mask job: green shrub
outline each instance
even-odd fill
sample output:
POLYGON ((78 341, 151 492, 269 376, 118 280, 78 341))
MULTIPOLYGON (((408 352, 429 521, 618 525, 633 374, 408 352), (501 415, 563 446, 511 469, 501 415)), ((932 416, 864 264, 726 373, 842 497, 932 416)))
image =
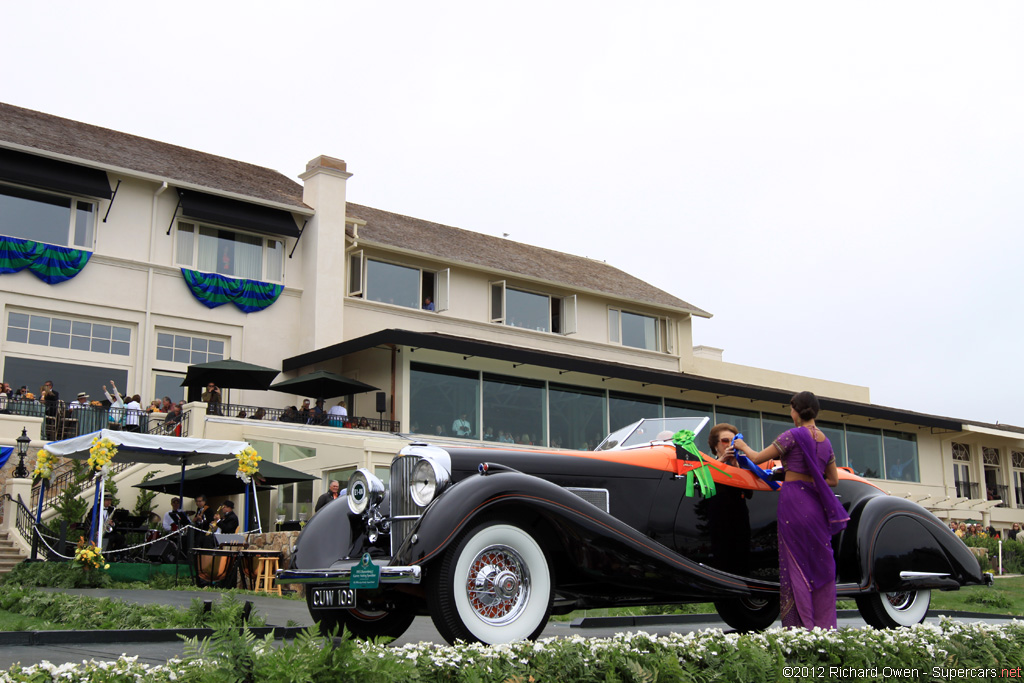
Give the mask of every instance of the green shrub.
POLYGON ((105 571, 90 570, 86 572, 80 565, 70 562, 34 562, 26 561, 18 564, 8 573, 0 578, 0 585, 8 585, 32 587, 81 588, 102 588, 111 586, 111 579, 105 571))

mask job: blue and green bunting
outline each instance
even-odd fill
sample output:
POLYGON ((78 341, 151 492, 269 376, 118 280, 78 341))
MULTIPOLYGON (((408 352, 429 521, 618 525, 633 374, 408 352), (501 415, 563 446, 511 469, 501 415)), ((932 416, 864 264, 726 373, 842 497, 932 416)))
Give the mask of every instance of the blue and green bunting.
POLYGON ((91 256, 91 252, 79 250, 11 237, 0 236, 0 274, 15 273, 27 268, 47 284, 57 284, 73 278, 85 267, 91 256))
POLYGON ((203 273, 182 268, 182 274, 192 294, 207 307, 214 308, 230 302, 246 313, 264 310, 276 301, 283 290, 282 285, 244 279, 235 279, 216 274, 203 273))
POLYGON ((683 459, 682 451, 692 455, 692 459, 701 464, 687 472, 686 479, 685 495, 692 498, 695 494, 695 483, 699 485, 701 494, 706 498, 716 494, 716 487, 711 471, 712 467, 732 479, 732 475, 716 465, 709 464, 698 450, 694 442, 695 434, 689 430, 680 430, 673 435, 672 440, 675 445, 680 458, 683 459))

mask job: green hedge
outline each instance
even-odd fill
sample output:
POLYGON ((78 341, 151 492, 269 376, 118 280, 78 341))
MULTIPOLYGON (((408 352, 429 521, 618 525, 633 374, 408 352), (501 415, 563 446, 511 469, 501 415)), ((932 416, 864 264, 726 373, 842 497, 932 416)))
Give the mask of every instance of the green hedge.
MULTIPOLYGON (((1018 574, 1024 574, 1024 543, 1011 540, 1002 540, 1003 568, 1005 573, 1018 574)), ((987 551, 993 568, 998 568, 999 543, 998 539, 969 536, 963 539, 966 545, 974 547, 984 547, 987 551)))
POLYGON ((626 633, 611 639, 564 638, 497 646, 461 645, 450 647, 422 643, 397 647, 341 639, 332 643, 309 630, 290 643, 282 644, 225 629, 206 642, 189 641, 184 658, 156 668, 140 664, 133 658, 123 658, 115 663, 47 664, 12 668, 1 681, 130 681, 200 683, 243 680, 264 683, 311 681, 405 681, 485 683, 656 681, 851 681, 909 678, 913 680, 994 680, 1019 674, 1024 658, 1024 624, 1014 622, 1001 626, 959 623, 947 619, 938 624, 897 630, 847 629, 832 632, 776 629, 756 634, 724 634, 718 630, 661 637, 626 633))

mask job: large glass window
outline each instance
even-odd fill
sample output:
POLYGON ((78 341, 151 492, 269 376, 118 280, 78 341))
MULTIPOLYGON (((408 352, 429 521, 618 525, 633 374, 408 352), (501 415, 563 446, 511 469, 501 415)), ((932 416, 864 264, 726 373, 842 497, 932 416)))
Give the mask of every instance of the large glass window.
POLYGON ((602 441, 609 431, 605 422, 606 406, 605 391, 559 385, 549 384, 549 416, 550 446, 555 447, 589 450, 593 449, 602 441))
POLYGON ((523 443, 537 445, 547 444, 545 429, 545 390, 543 382, 524 380, 496 375, 484 374, 483 381, 483 440, 510 443, 523 443))
POLYGON ((612 343, 616 343, 635 348, 659 351, 666 350, 664 321, 655 317, 614 309, 609 309, 609 339, 612 343))
POLYGON ((715 423, 728 423, 738 428, 744 436, 744 441, 752 448, 758 451, 762 450, 760 415, 759 412, 725 407, 716 407, 715 423))
POLYGON ((197 233, 195 224, 179 221, 177 231, 176 264, 208 273, 215 273, 234 278, 278 282, 283 281, 284 243, 279 240, 240 233, 235 231, 199 225, 197 233))
POLYGON ((283 443, 279 445, 279 462, 283 463, 298 460, 315 457, 317 449, 313 448, 283 443))
POLYGON ((22 188, 0 185, 0 234, 8 236, 56 245, 92 249, 95 222, 94 213, 94 203, 22 188))
POLYGON ((714 413, 713 406, 709 405, 666 399, 664 402, 665 418, 678 417, 707 417, 713 421, 714 413))
POLYGON ((848 466, 858 475, 870 478, 882 478, 883 471, 882 442, 881 430, 849 425, 846 427, 848 454, 848 466))
POLYGON ((610 393, 609 398, 609 432, 616 430, 645 418, 658 418, 662 417, 661 399, 635 395, 610 393))
POLYGON ((547 332, 551 330, 551 308, 550 297, 544 295, 508 288, 505 291, 506 318, 505 323, 510 326, 547 332))
POLYGON ((392 304, 412 308, 420 308, 420 284, 421 274, 419 269, 369 259, 367 263, 366 282, 366 291, 365 295, 368 300, 392 304))
POLYGON ((507 287, 505 281, 490 282, 490 321, 524 329, 568 335, 576 332, 576 296, 556 297, 545 294, 507 287))
POLYGON ((6 340, 10 342, 17 342, 57 348, 125 356, 130 356, 131 331, 128 327, 16 312, 9 312, 6 340))
POLYGON ((164 361, 191 364, 196 364, 219 360, 223 360, 225 352, 225 342, 221 340, 195 336, 157 332, 157 352, 156 357, 158 361, 164 361))
POLYGON ((792 419, 788 416, 775 415, 766 413, 762 413, 762 431, 763 439, 762 443, 769 445, 783 433, 793 427, 792 419))
POLYGON ((833 423, 821 421, 816 421, 817 428, 821 429, 832 445, 836 460, 837 466, 842 467, 847 466, 845 431, 844 426, 840 423, 833 423))
POLYGON ((178 402, 184 400, 185 396, 185 387, 180 385, 185 375, 177 374, 154 373, 154 398, 162 398, 165 396, 169 397, 173 402, 178 402))
POLYGON ((410 426, 412 432, 440 436, 459 436, 467 438, 479 438, 479 426, 478 421, 479 409, 480 381, 478 372, 413 363, 410 375, 410 426))
POLYGON ((918 482, 920 478, 918 466, 918 456, 916 436, 912 434, 893 432, 885 430, 883 434, 883 444, 887 475, 888 479, 894 480, 918 482))

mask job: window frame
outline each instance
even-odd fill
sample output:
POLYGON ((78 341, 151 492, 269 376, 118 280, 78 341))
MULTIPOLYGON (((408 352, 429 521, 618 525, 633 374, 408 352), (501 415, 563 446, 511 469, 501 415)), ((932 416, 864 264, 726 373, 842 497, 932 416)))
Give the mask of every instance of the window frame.
POLYGON ((367 255, 363 249, 349 253, 348 262, 347 295, 376 303, 387 303, 370 299, 367 283, 370 261, 418 271, 417 300, 420 304, 415 308, 409 307, 399 304, 389 304, 412 310, 421 310, 434 313, 448 310, 450 303, 450 268, 437 269, 427 268, 389 259, 367 255), (427 311, 421 306, 426 294, 423 284, 424 274, 431 274, 434 279, 434 291, 430 293, 434 307, 433 311, 427 311))
POLYGON ((49 311, 45 312, 14 308, 9 308, 3 322, 3 342, 7 344, 22 344, 30 348, 43 348, 50 349, 49 353, 56 351, 60 356, 76 357, 80 354, 97 354, 97 356, 127 359, 133 358, 133 348, 138 340, 133 325, 125 323, 49 311), (47 344, 32 341, 33 332, 42 332, 42 328, 32 328, 32 318, 44 318, 50 321, 46 330, 47 344), (15 315, 28 316, 28 327, 12 326, 11 319, 15 315), (27 338, 23 341, 9 338, 12 329, 25 329, 27 338), (69 324, 67 333, 53 330, 53 320, 67 321, 69 324), (68 336, 68 346, 53 345, 51 341, 54 334, 68 336), (93 341, 109 341, 108 351, 92 350, 93 341), (84 349, 73 346, 74 338, 89 339, 89 349, 84 349), (95 331, 96 326, 111 328, 109 337, 96 336, 95 331), (128 345, 126 353, 117 353, 112 350, 115 343, 128 345), (127 330, 128 340, 115 338, 115 329, 127 330), (89 325, 88 335, 76 331, 76 325, 89 325))
POLYGON ((669 354, 674 351, 674 335, 669 324, 670 319, 666 316, 653 315, 620 307, 608 306, 608 343, 624 347, 669 354), (645 347, 629 345, 622 342, 623 336, 622 323, 625 314, 651 319, 655 321, 655 340, 656 348, 652 349, 645 347))
POLYGON ((286 260, 287 238, 280 236, 274 236, 182 218, 178 218, 175 223, 174 256, 174 265, 202 272, 210 272, 234 279, 245 279, 284 285, 286 277, 286 260), (234 274, 230 275, 199 269, 199 254, 200 232, 204 228, 260 240, 261 244, 261 272, 258 278, 234 274), (181 251, 181 243, 182 225, 191 226, 191 259, 184 263, 181 251), (280 279, 272 279, 268 277, 271 267, 271 254, 279 250, 271 248, 270 242, 280 243, 280 279))
MULTIPOLYGON (((0 182, 0 194, 32 202, 38 202, 32 198, 5 192, 8 187, 16 192, 61 198, 69 202, 67 209, 69 216, 65 243, 58 244, 47 242, 42 243, 90 252, 95 251, 99 202, 95 199, 72 194, 68 194, 6 182, 0 182), (84 204, 90 207, 88 213, 91 218, 91 223, 86 229, 86 244, 80 244, 76 243, 77 216, 81 210, 79 204, 84 204)), ((32 237, 2 234, 7 237, 37 241, 41 241, 32 237)))
POLYGON ((531 331, 564 336, 577 333, 577 294, 561 296, 548 292, 531 289, 526 287, 509 285, 507 279, 488 282, 488 297, 489 319, 491 323, 504 325, 518 329, 531 329, 526 327, 513 326, 507 322, 508 311, 507 292, 510 290, 526 294, 548 298, 547 330, 535 330, 531 331))

